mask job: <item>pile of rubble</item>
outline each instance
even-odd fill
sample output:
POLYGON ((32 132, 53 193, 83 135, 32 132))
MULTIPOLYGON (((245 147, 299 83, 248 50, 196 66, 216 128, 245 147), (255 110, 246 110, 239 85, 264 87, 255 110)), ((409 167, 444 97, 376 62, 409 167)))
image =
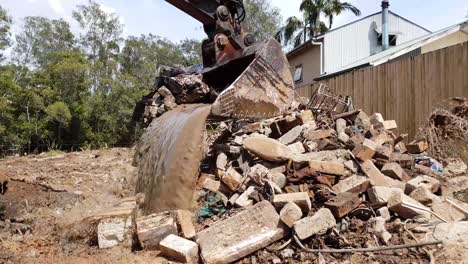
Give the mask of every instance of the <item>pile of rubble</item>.
POLYGON ((97 225, 97 237, 100 248, 112 247, 126 240, 133 242, 133 249, 158 249, 168 258, 187 263, 198 263, 200 256, 204 263, 228 263, 240 260, 253 253, 251 262, 263 252, 269 252, 266 261, 280 263, 292 258, 303 261, 301 252, 329 253, 377 251, 434 245, 443 240, 458 238, 468 232, 466 224, 452 224, 468 217, 468 205, 442 195, 441 187, 448 174, 440 163, 424 154, 429 144, 423 140, 404 143, 406 135, 394 135, 398 124, 393 120, 384 120, 379 112, 370 116, 359 110, 335 115, 315 114, 310 110, 302 110, 283 116, 256 122, 241 120, 211 123, 208 138, 209 151, 201 165, 197 188, 196 211, 178 210, 144 216, 138 208, 144 199, 143 195, 127 199, 110 210, 92 218, 97 225), (433 233, 431 239, 420 241, 409 231, 414 243, 402 238, 403 229, 420 233, 433 233), (275 241, 281 245, 272 248, 275 241))

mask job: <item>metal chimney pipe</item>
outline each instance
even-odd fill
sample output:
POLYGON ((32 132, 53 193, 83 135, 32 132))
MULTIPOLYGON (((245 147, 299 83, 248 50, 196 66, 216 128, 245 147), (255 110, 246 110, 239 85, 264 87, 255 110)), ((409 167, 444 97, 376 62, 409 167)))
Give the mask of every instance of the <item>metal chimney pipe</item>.
POLYGON ((385 50, 389 48, 389 29, 388 20, 389 4, 389 0, 383 0, 382 3, 382 46, 383 50, 385 50))

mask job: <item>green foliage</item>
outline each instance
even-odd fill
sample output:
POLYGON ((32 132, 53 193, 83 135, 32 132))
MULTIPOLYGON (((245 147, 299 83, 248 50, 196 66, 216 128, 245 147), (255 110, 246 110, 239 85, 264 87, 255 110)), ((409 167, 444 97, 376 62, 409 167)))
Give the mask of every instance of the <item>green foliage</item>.
POLYGON ((274 36, 280 26, 282 19, 279 8, 272 7, 269 0, 244 0, 244 4, 246 13, 246 17, 242 25, 245 31, 252 33, 257 41, 263 41, 268 39, 274 36))
POLYGON ((0 61, 1 61, 3 57, 2 50, 9 46, 10 42, 10 29, 12 21, 11 17, 8 14, 5 9, 4 10, 0 4, 0 61))
MULTIPOLYGON (((116 15, 104 12, 97 3, 91 1, 86 5, 78 6, 73 15, 82 29, 78 37, 74 36, 65 20, 52 20, 42 17, 25 17, 23 26, 16 36, 10 64, 0 68, 0 155, 57 149, 61 150, 118 145, 127 145, 137 139, 131 120, 135 103, 152 90, 160 65, 180 65, 187 66, 201 62, 200 41, 188 39, 176 44, 165 39, 151 34, 138 37, 129 36, 124 42, 121 36, 123 26, 116 15)), ((7 39, 11 20, 0 7, 0 45, 3 38, 7 39)))

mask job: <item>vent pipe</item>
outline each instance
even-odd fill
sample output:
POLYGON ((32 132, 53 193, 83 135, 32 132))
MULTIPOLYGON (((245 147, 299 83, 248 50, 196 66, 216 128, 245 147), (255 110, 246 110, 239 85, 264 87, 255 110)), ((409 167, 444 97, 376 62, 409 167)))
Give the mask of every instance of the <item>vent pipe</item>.
POLYGON ((388 19, 389 5, 389 1, 387 0, 383 0, 382 3, 382 46, 383 50, 385 50, 389 48, 389 30, 388 19))

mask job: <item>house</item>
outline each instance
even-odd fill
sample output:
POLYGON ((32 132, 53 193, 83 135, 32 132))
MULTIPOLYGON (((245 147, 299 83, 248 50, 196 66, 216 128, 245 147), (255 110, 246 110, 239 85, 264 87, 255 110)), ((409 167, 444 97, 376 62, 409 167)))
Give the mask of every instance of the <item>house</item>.
MULTIPOLYGON (((323 34, 319 35, 290 51, 287 55, 295 82, 297 88, 312 84, 317 77, 338 71, 344 67, 358 61, 368 57, 382 52, 382 18, 383 10, 353 22, 331 30, 323 34)), ((388 10, 389 43, 390 47, 399 45, 426 35, 430 34, 430 31, 388 10)))
POLYGON ((326 73, 314 79, 318 81, 336 76, 360 68, 370 66, 377 66, 384 63, 398 59, 408 57, 412 57, 448 47, 468 41, 468 20, 463 22, 453 25, 443 29, 406 42, 376 54, 367 57, 342 67, 332 72, 326 73))

